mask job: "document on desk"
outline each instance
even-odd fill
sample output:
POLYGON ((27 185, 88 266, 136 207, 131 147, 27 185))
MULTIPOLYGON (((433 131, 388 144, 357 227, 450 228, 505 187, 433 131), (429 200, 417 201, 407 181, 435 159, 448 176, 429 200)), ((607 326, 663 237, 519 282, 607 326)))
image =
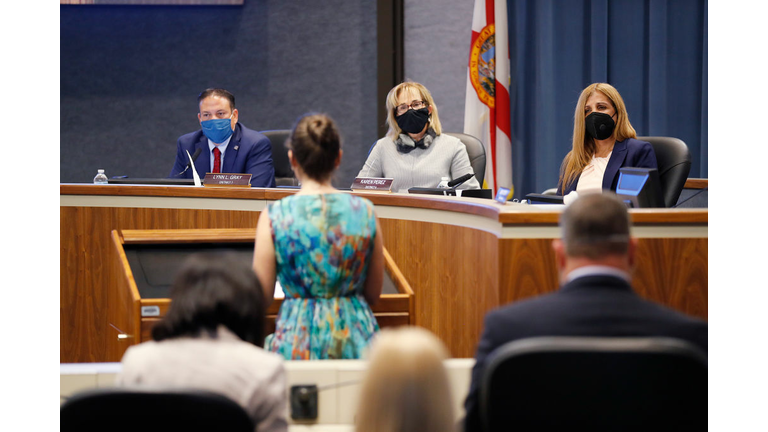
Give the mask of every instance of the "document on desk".
POLYGON ((274 293, 274 298, 277 299, 282 299, 285 297, 281 284, 277 281, 276 281, 274 293))
POLYGON ((189 151, 187 151, 187 157, 188 155, 190 165, 192 169, 193 174, 194 184, 197 187, 201 187, 202 185, 200 178, 196 170, 192 156, 189 153, 189 151))

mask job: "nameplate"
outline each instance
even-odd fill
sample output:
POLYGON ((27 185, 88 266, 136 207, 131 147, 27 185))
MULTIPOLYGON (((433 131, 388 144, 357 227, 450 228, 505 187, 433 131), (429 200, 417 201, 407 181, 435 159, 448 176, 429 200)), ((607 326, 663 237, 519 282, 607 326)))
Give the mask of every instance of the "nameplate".
POLYGON ((250 187, 250 181, 253 174, 243 174, 221 173, 206 173, 203 184, 206 187, 250 187))
POLYGON ((376 178, 356 177, 350 188, 353 190, 357 190, 369 192, 391 192, 391 188, 393 180, 392 178, 376 178))
POLYGON ((160 316, 160 310, 159 306, 142 306, 141 309, 141 316, 144 317, 156 317, 160 316))

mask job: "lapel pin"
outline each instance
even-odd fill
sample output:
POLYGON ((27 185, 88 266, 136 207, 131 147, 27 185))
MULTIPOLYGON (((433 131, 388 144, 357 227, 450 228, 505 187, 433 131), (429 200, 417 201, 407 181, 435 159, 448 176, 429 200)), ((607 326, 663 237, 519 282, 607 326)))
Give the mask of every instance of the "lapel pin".
POLYGON ((234 148, 235 151, 236 149, 236 152, 239 148, 240 147, 236 145, 234 148))

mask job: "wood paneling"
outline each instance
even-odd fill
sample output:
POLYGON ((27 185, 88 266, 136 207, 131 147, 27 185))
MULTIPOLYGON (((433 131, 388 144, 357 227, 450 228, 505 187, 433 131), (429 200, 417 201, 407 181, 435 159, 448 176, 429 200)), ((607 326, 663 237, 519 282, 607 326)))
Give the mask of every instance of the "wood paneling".
POLYGON ((639 239, 636 255, 636 269, 633 276, 633 286, 639 295, 685 313, 708 320, 708 240, 683 238, 645 239, 639 239))
POLYGON ((413 289, 416 313, 415 324, 431 330, 445 343, 454 357, 472 357, 485 313, 488 309, 498 304, 497 265, 497 238, 492 234, 483 231, 449 225, 390 219, 381 219, 381 225, 384 236, 384 244, 413 289))
POLYGON ((133 208, 93 207, 60 207, 60 362, 102 362, 109 358, 105 329, 108 325, 107 316, 107 290, 116 287, 109 277, 109 266, 114 252, 110 244, 110 234, 113 229, 141 229, 246 228, 254 231, 260 212, 220 210, 133 208))
POLYGON ((703 189, 708 187, 708 179, 700 178, 688 178, 685 183, 684 188, 689 189, 703 189))
MULTIPOLYGON (((708 239, 671 238, 657 239, 642 238, 638 240, 633 277, 633 286, 636 292, 643 297, 671 308, 706 320, 708 316, 708 239)), ((559 288, 559 278, 550 239, 510 239, 502 241, 500 256, 507 261, 498 265, 502 269, 500 289, 500 305, 551 292, 559 288)))
POLYGON ((550 292, 558 288, 559 281, 551 239, 505 239, 500 242, 499 266, 500 270, 500 305, 550 292))
MULTIPOLYGON (((481 331, 485 312, 504 304, 557 289, 558 281, 550 239, 534 238, 503 238, 501 233, 449 224, 454 213, 477 215, 506 228, 555 227, 559 218, 558 211, 522 205, 499 205, 489 200, 464 199, 361 193, 376 205, 436 210, 443 219, 428 222, 398 218, 381 218, 384 245, 414 291, 412 323, 429 329, 444 341, 454 357, 472 357, 481 331)), ((259 211, 61 206, 61 224, 61 330, 61 362, 93 362, 106 360, 107 291, 114 282, 109 279, 111 253, 109 232, 113 229, 130 230, 238 228, 255 233, 259 211)), ((707 240, 705 229, 699 238, 654 238, 653 228, 661 225, 668 233, 676 227, 707 228, 708 213, 707 209, 642 209, 630 211, 634 226, 648 228, 639 242, 634 282, 639 295, 701 318, 707 318, 707 240)), ((60 185, 61 195, 92 195, 242 199, 247 200, 276 200, 291 194, 296 190, 117 186, 60 185)), ((404 322, 394 311, 379 310, 384 320, 393 323, 404 322)))
POLYGON ((106 349, 105 361, 120 361, 124 352, 128 346, 139 342, 142 330, 140 326, 140 298, 131 270, 124 271, 128 266, 128 261, 121 244, 121 237, 119 231, 113 230, 111 234, 111 241, 112 259, 110 263, 111 270, 108 275, 109 281, 106 286, 111 288, 105 290, 107 301, 105 314, 107 322, 105 329, 104 341, 106 349))
MULTIPOLYGON (((113 230, 111 234, 111 244, 113 248, 113 260, 110 275, 110 287, 107 291, 107 316, 108 326, 106 338, 107 352, 105 361, 119 361, 129 346, 151 340, 151 329, 167 312, 171 303, 170 299, 152 298, 142 299, 135 283, 132 271, 125 253, 124 245, 164 244, 227 243, 249 243, 252 249, 256 231, 249 229, 220 229, 138 230, 113 230), (156 306, 160 309, 158 317, 141 317, 141 308, 146 306, 156 306), (124 338, 117 338, 118 333, 124 338)), ((413 290, 397 267, 385 247, 384 251, 385 271, 397 289, 397 294, 383 294, 378 302, 372 309, 375 317, 381 328, 412 324, 414 315, 413 290)), ((266 311, 265 336, 274 332, 276 319, 283 301, 282 297, 273 300, 266 311)))

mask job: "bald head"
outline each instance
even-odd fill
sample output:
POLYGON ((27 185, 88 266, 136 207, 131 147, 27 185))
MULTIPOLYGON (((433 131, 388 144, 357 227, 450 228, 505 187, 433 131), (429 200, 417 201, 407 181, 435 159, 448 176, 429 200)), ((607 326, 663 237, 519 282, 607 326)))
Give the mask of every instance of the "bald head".
POLYGON ((583 194, 566 208, 561 215, 560 222, 562 240, 567 257, 577 257, 595 260, 611 255, 627 255, 630 241, 629 230, 630 220, 626 205, 614 194, 606 192, 602 193, 583 194))

